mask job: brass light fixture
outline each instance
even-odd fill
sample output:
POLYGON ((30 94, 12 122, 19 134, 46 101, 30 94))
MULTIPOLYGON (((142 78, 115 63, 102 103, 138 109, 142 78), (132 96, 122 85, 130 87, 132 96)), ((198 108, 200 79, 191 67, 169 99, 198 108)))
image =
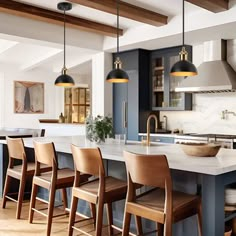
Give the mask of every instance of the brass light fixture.
POLYGON ((180 61, 176 62, 171 69, 171 70, 170 74, 174 76, 185 76, 183 77, 189 76, 193 76, 198 74, 197 70, 194 64, 193 64, 189 61, 188 60, 188 53, 185 48, 184 35, 184 30, 185 22, 184 17, 185 3, 184 5, 185 0, 183 0, 183 10, 182 14, 183 18, 183 25, 182 42, 182 49, 180 53, 179 52, 180 57, 180 61))
POLYGON ((107 82, 116 83, 127 83, 129 80, 128 74, 123 70, 122 69, 122 63, 119 57, 119 0, 117 0, 117 55, 118 55, 115 62, 114 61, 115 67, 115 69, 114 69, 108 73, 106 80, 107 82))
POLYGON ((72 4, 67 2, 60 2, 62 3, 58 3, 57 8, 62 11, 64 11, 64 65, 62 69, 62 72, 60 76, 59 75, 55 81, 55 85, 58 86, 69 87, 74 85, 74 81, 72 77, 68 75, 67 76, 66 59, 66 14, 65 12, 71 10, 72 8, 72 4))

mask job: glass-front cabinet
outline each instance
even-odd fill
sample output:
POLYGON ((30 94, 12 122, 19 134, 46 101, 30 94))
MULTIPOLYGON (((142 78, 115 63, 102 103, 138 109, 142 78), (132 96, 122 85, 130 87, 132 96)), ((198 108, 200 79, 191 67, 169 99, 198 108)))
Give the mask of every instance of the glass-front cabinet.
MULTIPOLYGON (((152 110, 192 110, 192 95, 189 93, 175 92, 175 88, 179 86, 180 82, 185 78, 181 77, 171 76, 170 71, 172 67, 179 59, 179 53, 182 47, 175 47, 171 48, 156 50, 151 53, 151 98, 152 110)), ((189 58, 191 62, 192 51, 191 46, 185 46, 189 53, 189 58)))
POLYGON ((85 123, 86 116, 87 117, 90 113, 90 92, 88 88, 84 88, 75 87, 71 88, 65 88, 64 106, 65 122, 66 123, 81 123, 81 124, 85 123))

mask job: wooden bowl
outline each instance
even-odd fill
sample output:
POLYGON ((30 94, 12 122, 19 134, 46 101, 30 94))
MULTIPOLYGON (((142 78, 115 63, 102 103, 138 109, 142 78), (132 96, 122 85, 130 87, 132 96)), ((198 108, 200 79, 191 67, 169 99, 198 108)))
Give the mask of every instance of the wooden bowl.
POLYGON ((191 156, 204 157, 215 157, 218 152, 221 146, 220 144, 208 143, 210 144, 204 143, 183 143, 185 144, 180 144, 182 148, 185 153, 186 154, 191 156))

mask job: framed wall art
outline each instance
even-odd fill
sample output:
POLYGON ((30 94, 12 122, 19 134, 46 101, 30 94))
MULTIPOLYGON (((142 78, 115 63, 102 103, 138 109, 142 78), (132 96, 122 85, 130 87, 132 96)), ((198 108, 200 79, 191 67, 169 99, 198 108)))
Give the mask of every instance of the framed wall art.
POLYGON ((17 113, 26 113, 30 114, 35 113, 44 113, 44 83, 37 82, 23 81, 14 81, 14 112, 17 113))

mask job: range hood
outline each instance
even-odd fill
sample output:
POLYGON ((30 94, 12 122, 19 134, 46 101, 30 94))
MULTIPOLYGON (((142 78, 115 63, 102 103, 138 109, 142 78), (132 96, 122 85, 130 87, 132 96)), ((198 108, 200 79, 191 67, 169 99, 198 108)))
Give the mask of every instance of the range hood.
POLYGON ((209 41, 204 43, 204 62, 197 68, 198 72, 197 76, 188 77, 181 82, 179 86, 174 91, 181 92, 206 93, 213 92, 236 92, 236 73, 230 65, 226 62, 227 54, 227 41, 223 40, 217 40, 215 41, 209 41))

